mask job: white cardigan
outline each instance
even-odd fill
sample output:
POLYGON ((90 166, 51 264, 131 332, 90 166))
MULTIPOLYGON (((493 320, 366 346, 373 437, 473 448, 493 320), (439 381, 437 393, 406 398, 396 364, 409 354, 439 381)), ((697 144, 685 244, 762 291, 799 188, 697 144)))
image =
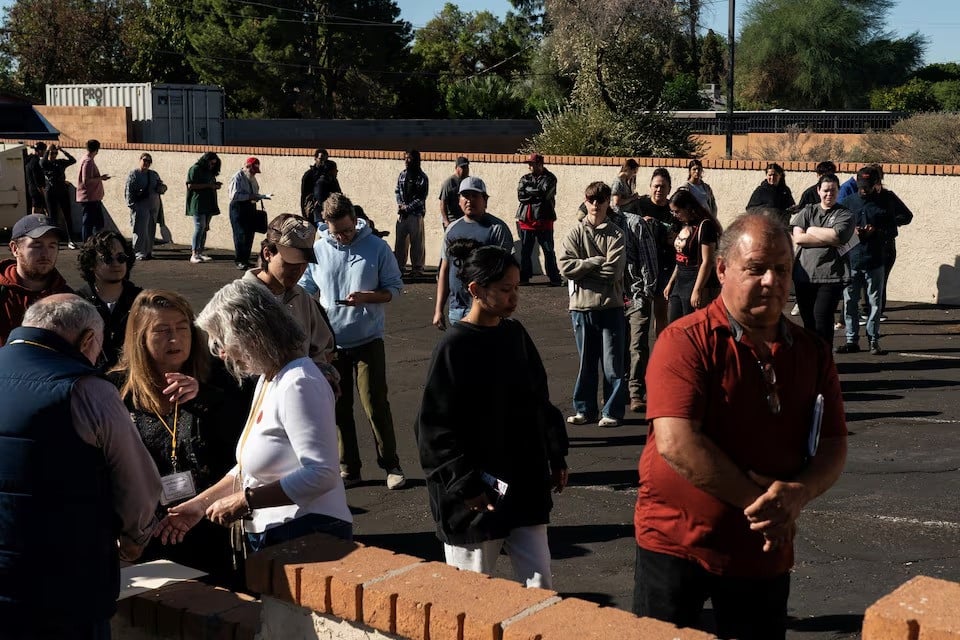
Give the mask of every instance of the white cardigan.
POLYGON ((230 472, 236 477, 242 469, 242 487, 257 487, 279 480, 284 491, 295 503, 291 505, 255 509, 251 520, 245 521, 245 531, 259 533, 306 514, 317 513, 352 522, 340 473, 335 414, 335 399, 331 387, 315 364, 306 356, 287 363, 269 384, 261 375, 254 397, 259 398, 264 393, 260 403, 255 402, 248 420, 249 435, 238 442, 237 459, 241 462, 230 472))

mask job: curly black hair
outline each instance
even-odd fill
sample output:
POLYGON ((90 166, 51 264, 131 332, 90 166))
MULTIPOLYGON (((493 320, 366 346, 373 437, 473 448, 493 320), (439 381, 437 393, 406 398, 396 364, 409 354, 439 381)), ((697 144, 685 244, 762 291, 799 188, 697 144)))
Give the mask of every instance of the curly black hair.
POLYGON ((127 257, 127 271, 124 279, 129 280, 131 272, 136 262, 132 245, 123 235, 116 231, 110 230, 104 230, 87 239, 83 245, 77 257, 78 268, 84 281, 93 286, 95 279, 94 272, 99 256, 111 255, 113 240, 118 240, 123 248, 123 252, 127 257))

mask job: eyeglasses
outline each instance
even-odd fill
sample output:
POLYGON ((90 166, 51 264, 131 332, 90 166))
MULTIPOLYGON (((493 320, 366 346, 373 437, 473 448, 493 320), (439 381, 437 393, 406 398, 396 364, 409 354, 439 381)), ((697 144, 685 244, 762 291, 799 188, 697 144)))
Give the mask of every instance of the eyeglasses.
POLYGON ((758 361, 762 377, 767 387, 766 401, 772 414, 779 415, 781 411, 781 402, 776 388, 777 378, 775 370, 771 362, 765 363, 758 361))
POLYGON ((125 254, 120 253, 113 256, 109 255, 102 254, 99 256, 102 262, 106 265, 111 265, 115 262, 122 264, 128 263, 129 257, 125 254))

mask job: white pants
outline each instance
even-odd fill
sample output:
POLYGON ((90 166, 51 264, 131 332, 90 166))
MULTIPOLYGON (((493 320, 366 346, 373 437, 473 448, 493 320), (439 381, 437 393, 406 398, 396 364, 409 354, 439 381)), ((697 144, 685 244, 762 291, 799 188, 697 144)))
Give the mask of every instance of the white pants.
POLYGON ((489 575, 493 575, 501 550, 505 549, 512 563, 516 580, 531 588, 552 589, 552 578, 546 525, 513 528, 506 538, 461 545, 444 544, 445 560, 447 564, 459 568, 489 575))

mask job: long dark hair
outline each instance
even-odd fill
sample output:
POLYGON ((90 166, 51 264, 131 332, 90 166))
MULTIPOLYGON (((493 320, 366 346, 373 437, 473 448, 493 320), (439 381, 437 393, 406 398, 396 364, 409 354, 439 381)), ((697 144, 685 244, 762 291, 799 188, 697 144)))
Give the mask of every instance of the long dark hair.
POLYGON ((467 239, 457 239, 452 242, 448 248, 448 253, 458 270, 457 276, 465 288, 473 281, 482 286, 488 286, 503 279, 507 270, 511 267, 519 268, 519 264, 516 259, 511 253, 499 246, 491 245, 482 245, 475 240, 467 239))
POLYGON ((722 232, 722 226, 719 221, 710 210, 703 206, 693 193, 688 189, 684 188, 680 188, 669 199, 670 204, 678 208, 693 211, 697 218, 697 224, 704 219, 709 219, 717 226, 718 233, 722 232))

